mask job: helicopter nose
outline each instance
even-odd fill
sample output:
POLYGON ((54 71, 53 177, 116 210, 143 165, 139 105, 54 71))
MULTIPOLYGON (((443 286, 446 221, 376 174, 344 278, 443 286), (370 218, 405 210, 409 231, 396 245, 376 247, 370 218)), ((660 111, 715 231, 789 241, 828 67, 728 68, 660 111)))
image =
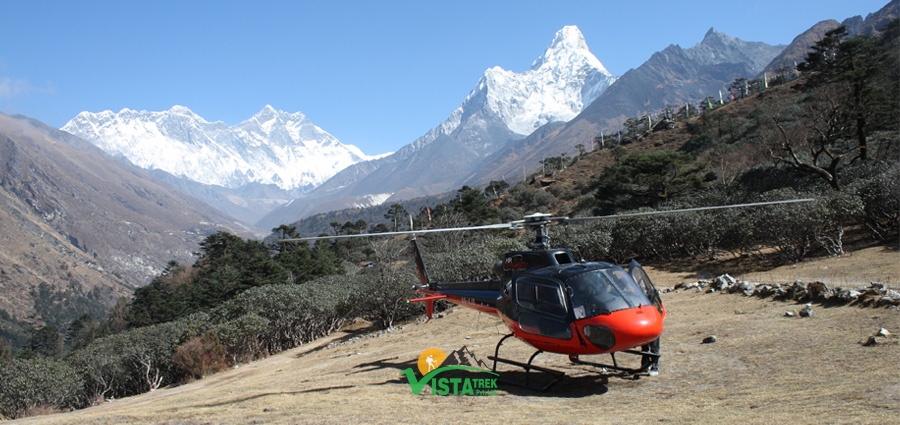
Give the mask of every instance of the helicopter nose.
POLYGON ((663 320, 659 311, 654 306, 643 306, 635 308, 617 311, 604 316, 595 317, 587 321, 582 328, 582 332, 594 345, 603 350, 617 351, 647 344, 657 339, 663 331, 663 320))

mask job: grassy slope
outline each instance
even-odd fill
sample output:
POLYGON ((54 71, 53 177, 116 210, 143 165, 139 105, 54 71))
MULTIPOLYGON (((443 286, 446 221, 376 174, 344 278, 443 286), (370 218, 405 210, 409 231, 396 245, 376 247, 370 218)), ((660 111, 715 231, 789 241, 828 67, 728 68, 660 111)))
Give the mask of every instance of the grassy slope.
MULTIPOLYGON (((660 376, 633 381, 615 377, 601 378, 569 365, 563 356, 542 354, 534 362, 568 371, 569 377, 549 392, 542 393, 501 385, 499 395, 491 397, 438 397, 412 394, 400 371, 413 366, 421 351, 434 346, 448 352, 466 346, 484 362, 506 330, 497 318, 462 308, 427 324, 411 324, 381 336, 351 340, 352 334, 338 333, 318 341, 199 381, 66 414, 28 418, 20 422, 32 424, 87 423, 158 423, 181 424, 222 423, 609 423, 710 423, 714 422, 785 423, 884 423, 900 416, 900 382, 897 378, 900 350, 896 336, 881 346, 862 347, 859 343, 882 327, 900 335, 900 312, 884 309, 815 306, 813 318, 785 318, 784 311, 800 309, 797 304, 732 295, 685 292, 663 294, 668 310, 660 376), (701 344, 701 339, 714 334, 719 338, 716 344, 701 344)), ((824 259, 766 271, 769 281, 790 282, 800 273, 811 278, 829 279, 840 273, 876 268, 886 282, 900 283, 900 253, 875 246, 839 259, 824 259)), ((653 270, 652 275, 658 286, 672 286, 690 275, 653 270)), ((501 355, 525 360, 532 350, 518 342, 507 342, 501 355)))

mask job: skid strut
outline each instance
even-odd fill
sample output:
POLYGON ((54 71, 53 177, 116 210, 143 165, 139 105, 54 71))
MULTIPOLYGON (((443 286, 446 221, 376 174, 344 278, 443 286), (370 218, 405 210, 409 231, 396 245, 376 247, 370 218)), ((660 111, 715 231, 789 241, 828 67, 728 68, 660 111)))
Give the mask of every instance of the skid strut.
MULTIPOLYGON (((635 375, 647 372, 653 364, 652 362, 643 363, 640 368, 629 368, 620 366, 616 358, 615 353, 610 353, 613 364, 608 364, 592 362, 582 360, 576 355, 570 355, 569 358, 570 362, 577 364, 613 370, 622 372, 628 375, 635 375)), ((639 355, 645 358, 659 359, 660 355, 649 351, 625 350, 621 352, 630 354, 639 355)))
POLYGON ((563 379, 565 373, 560 371, 538 366, 532 364, 533 360, 544 351, 540 350, 531 355, 527 363, 524 363, 499 357, 499 350, 504 341, 515 334, 507 334, 496 344, 494 356, 489 356, 488 359, 493 361, 492 371, 497 373, 497 362, 519 367, 525 370, 525 377, 523 382, 504 380, 501 379, 502 382, 530 389, 542 391, 546 391, 563 379), (545 374, 550 377, 550 381, 543 386, 531 385, 530 380, 532 370, 545 374))

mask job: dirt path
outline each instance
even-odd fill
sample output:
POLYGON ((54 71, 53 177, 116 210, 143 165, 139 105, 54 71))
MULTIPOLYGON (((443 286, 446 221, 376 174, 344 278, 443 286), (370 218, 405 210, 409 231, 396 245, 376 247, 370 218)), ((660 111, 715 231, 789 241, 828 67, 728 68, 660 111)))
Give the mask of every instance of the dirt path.
MULTIPOLYGON (((413 394, 401 370, 414 365, 421 352, 434 346, 448 353, 464 346, 485 362, 507 329, 495 317, 460 308, 427 324, 411 323, 392 332, 364 338, 340 332, 308 345, 189 384, 150 393, 67 414, 28 418, 15 423, 42 424, 77 423, 113 424, 126 423, 202 424, 255 423, 620 423, 735 423, 887 423, 900 417, 900 341, 896 336, 877 346, 865 347, 859 343, 883 327, 900 335, 900 314, 897 310, 814 306, 813 318, 786 318, 784 312, 802 308, 796 304, 734 295, 682 292, 663 294, 669 314, 662 340, 661 375, 634 380, 599 376, 569 364, 563 355, 541 354, 534 363, 567 371, 568 377, 546 394, 501 384, 497 395, 480 397, 413 394), (715 334, 719 342, 702 345, 703 338, 715 334)), ((505 357, 526 360, 533 351, 519 342, 510 342, 503 345, 505 357)), ((670 286, 686 278, 681 274, 655 273, 658 286, 670 286)), ((893 267, 900 267, 897 252, 865 261, 893 261, 893 267)), ((900 282, 900 273, 895 273, 892 282, 900 282)), ((517 379, 521 374, 503 373, 517 379)), ((772 271, 772 276, 790 270, 772 271)))

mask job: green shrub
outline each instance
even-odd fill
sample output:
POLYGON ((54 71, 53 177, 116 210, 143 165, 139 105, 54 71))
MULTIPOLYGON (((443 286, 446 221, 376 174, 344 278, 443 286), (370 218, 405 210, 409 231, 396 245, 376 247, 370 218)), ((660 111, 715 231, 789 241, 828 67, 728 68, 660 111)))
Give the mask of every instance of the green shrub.
POLYGON ((181 381, 182 373, 171 359, 176 347, 204 331, 206 317, 202 315, 193 315, 181 320, 134 329, 95 340, 83 348, 72 352, 66 359, 84 376, 84 386, 81 401, 84 405, 110 397, 124 397, 151 391, 161 386, 181 381))
POLYGON ((252 313, 248 313, 237 318, 217 324, 213 329, 223 346, 229 363, 234 364, 250 361, 266 354, 262 350, 263 343, 269 327, 269 320, 252 313))
POLYGON ((43 358, 17 359, 8 362, 0 363, 0 415, 14 419, 25 415, 29 410, 48 407, 62 409, 74 407, 77 403, 77 399, 83 383, 81 377, 74 368, 59 360, 43 358))

